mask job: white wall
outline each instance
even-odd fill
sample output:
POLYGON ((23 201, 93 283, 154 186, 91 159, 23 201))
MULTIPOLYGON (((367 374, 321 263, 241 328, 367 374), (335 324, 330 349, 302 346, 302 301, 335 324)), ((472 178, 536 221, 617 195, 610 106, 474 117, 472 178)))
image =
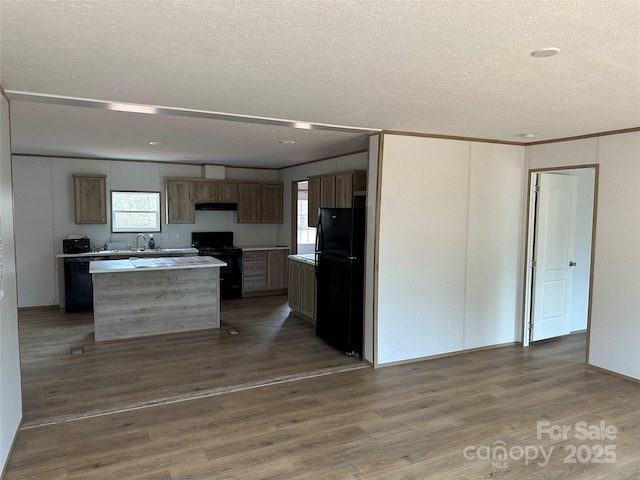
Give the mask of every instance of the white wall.
POLYGON ((535 168, 596 163, 600 164, 599 175, 593 289, 589 354, 589 363, 596 366, 640 380, 640 275, 640 148, 640 132, 631 133, 529 147, 530 167, 535 168))
POLYGON ((17 317, 17 291, 12 189, 11 176, 11 160, 9 118, 9 104, 5 97, 0 96, 0 215, 2 242, 2 271, 4 295, 0 302, 0 472, 2 472, 7 462, 12 444, 22 417, 20 366, 17 317))
POLYGON ((522 193, 526 188, 524 170, 524 151, 523 147, 471 142, 470 162, 467 243, 464 338, 464 349, 518 341, 515 328, 521 312, 519 299, 522 291, 522 266, 520 225, 523 221, 522 193))
MULTIPOLYGON (((97 173, 107 175, 107 190, 148 190, 161 192, 164 206, 163 177, 202 177, 203 169, 199 166, 168 164, 149 162, 137 162, 28 157, 13 157, 13 174, 14 178, 19 307, 38 306, 58 303, 57 264, 55 256, 62 248, 62 240, 70 234, 87 235, 97 249, 109 241, 135 244, 135 234, 110 234, 110 225, 78 225, 74 223, 73 173, 97 173)), ((197 211, 195 215, 196 224, 162 224, 162 234, 155 234, 156 244, 161 247, 190 247, 192 231, 233 231, 235 245, 276 245, 278 225, 268 224, 237 224, 237 212, 223 211, 197 211)), ((250 179, 260 181, 277 181, 277 172, 257 169, 229 169, 227 179, 250 179)))
POLYGON ((523 147, 386 134, 383 139, 380 205, 376 364, 381 364, 419 358, 471 348, 515 341, 518 319, 522 209, 525 151, 523 147))

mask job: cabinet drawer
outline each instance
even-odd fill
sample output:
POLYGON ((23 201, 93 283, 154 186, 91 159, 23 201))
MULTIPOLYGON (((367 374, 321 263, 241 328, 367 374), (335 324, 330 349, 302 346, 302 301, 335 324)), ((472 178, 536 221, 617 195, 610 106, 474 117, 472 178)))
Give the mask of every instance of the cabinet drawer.
POLYGON ((245 262, 256 261, 265 261, 266 259, 266 251, 264 250, 259 250, 261 251, 257 251, 243 252, 243 261, 245 262))
POLYGON ((266 263, 263 261, 243 261, 243 277, 263 276, 267 275, 266 274, 266 263))
POLYGON ((260 276, 253 276, 247 277, 243 279, 243 292, 262 292, 266 290, 267 284, 266 279, 266 275, 262 275, 260 276))

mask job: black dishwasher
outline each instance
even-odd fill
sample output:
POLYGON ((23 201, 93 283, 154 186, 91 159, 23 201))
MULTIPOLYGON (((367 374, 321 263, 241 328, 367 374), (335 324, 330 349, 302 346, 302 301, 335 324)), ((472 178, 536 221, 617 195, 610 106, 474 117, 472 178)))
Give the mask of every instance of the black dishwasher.
POLYGON ((65 311, 70 313, 92 311, 93 309, 92 286, 92 279, 89 271, 90 261, 104 258, 91 257, 80 255, 91 251, 90 242, 88 238, 82 238, 80 239, 67 239, 63 240, 63 253, 70 256, 64 257, 65 301, 65 311))
POLYGON ((64 257, 64 264, 65 286, 65 311, 71 313, 89 311, 93 311, 92 284, 92 279, 89 271, 89 267, 91 259, 88 257, 64 257))

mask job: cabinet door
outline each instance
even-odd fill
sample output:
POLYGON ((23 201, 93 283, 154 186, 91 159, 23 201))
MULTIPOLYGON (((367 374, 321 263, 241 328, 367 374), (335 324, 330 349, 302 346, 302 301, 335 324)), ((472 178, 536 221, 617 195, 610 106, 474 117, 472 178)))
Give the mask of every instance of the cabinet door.
POLYGON ((317 227, 319 213, 320 203, 320 177, 308 178, 308 227, 317 227))
POLYGON ((74 183, 75 209, 75 224, 106 224, 106 176, 100 175, 73 175, 74 183))
POLYGON ((238 184, 234 182, 218 182, 217 185, 217 191, 218 201, 225 202, 234 203, 238 202, 238 184))
POLYGON ((288 256, 288 251, 286 248, 281 250, 271 250, 267 252, 267 290, 283 290, 288 288, 288 266, 287 262, 288 256))
POLYGON ((262 184, 262 223, 283 223, 283 186, 280 184, 262 184))
POLYGON ((261 203, 262 197, 262 186, 259 184, 238 184, 238 223, 260 223, 262 218, 262 207, 261 203))
POLYGON ((217 182, 212 182, 199 181, 195 183, 195 202, 212 202, 217 200, 217 182))
POLYGON ((335 207, 336 178, 333 174, 328 176, 324 176, 320 178, 320 208, 330 208, 335 207))
POLYGON ((347 173, 345 174, 340 174, 336 175, 336 202, 335 206, 341 208, 351 208, 353 205, 353 173, 347 173))
POLYGON ((301 311, 301 285, 302 263, 294 260, 289 260, 289 284, 288 295, 290 308, 296 311, 301 311))
POLYGON ((194 182, 182 180, 166 180, 166 217, 167 223, 195 223, 194 190, 194 182))
POLYGON ((315 316, 316 306, 316 286, 315 267, 312 265, 302 264, 301 268, 300 283, 300 311, 302 314, 315 321, 316 315, 315 316))

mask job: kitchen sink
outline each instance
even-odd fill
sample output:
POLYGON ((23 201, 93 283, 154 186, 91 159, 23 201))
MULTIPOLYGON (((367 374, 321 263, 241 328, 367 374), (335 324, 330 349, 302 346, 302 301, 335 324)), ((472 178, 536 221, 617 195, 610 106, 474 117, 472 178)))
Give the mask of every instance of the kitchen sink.
POLYGON ((185 247, 187 248, 157 248, 153 249, 143 248, 127 250, 128 249, 118 250, 102 250, 97 253, 105 254, 119 254, 123 255, 139 253, 145 252, 149 254, 158 253, 187 253, 195 252, 195 250, 191 248, 185 247))

